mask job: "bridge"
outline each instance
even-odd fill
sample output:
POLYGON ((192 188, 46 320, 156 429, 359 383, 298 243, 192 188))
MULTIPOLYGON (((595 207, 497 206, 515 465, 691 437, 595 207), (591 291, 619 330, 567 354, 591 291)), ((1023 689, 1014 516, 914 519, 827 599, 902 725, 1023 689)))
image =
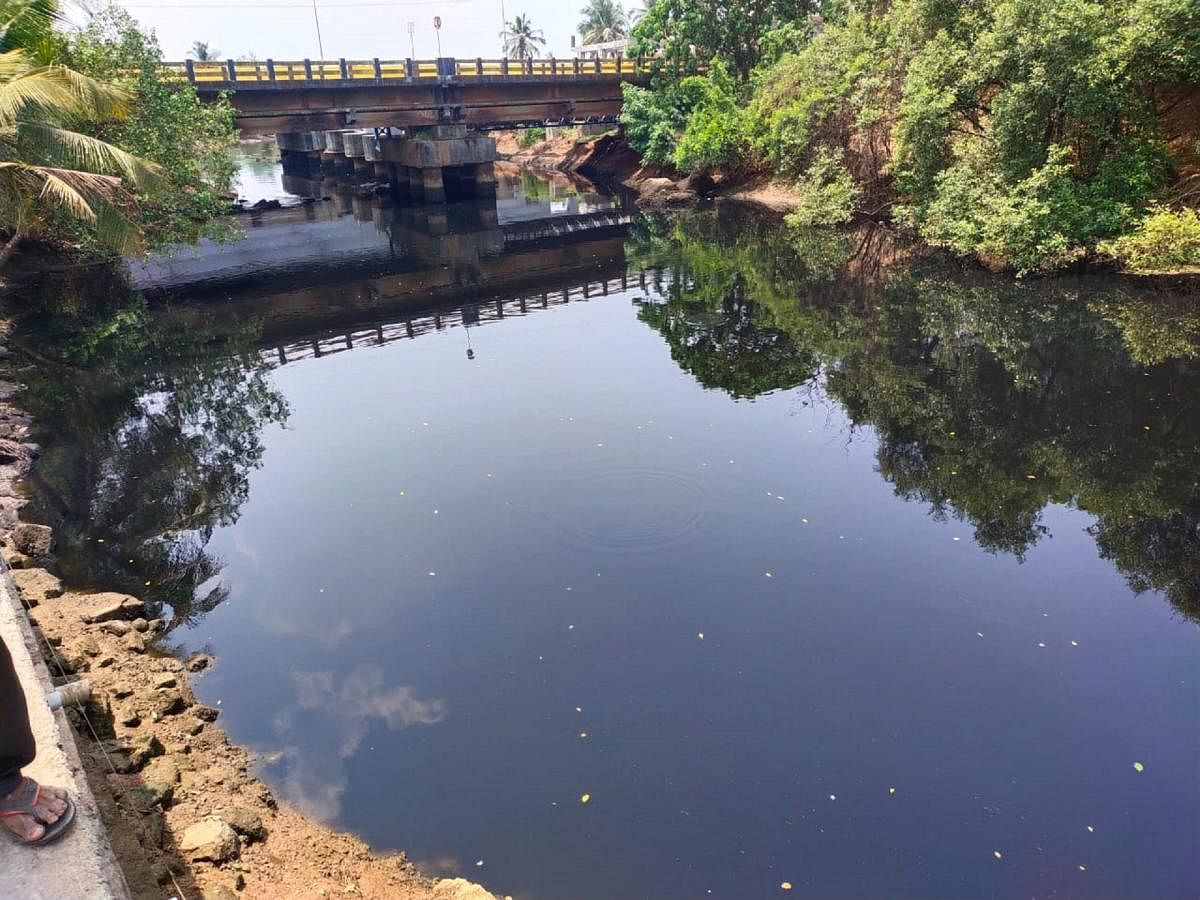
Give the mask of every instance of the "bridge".
POLYGON ((552 124, 596 124, 616 121, 621 109, 623 83, 647 84, 654 66, 643 59, 493 59, 375 60, 174 62, 164 64, 174 78, 192 83, 203 97, 227 96, 235 109, 237 126, 245 133, 275 133, 286 173, 302 176, 315 170, 361 175, 388 184, 393 192, 413 202, 433 203, 495 194, 495 140, 475 132, 497 128, 552 124))
POLYGON ((174 77, 194 84, 201 95, 209 98, 225 92, 234 107, 237 127, 246 133, 311 132, 353 127, 414 129, 442 125, 467 125, 479 130, 554 122, 580 124, 614 121, 622 108, 621 83, 648 84, 652 69, 651 61, 636 59, 482 59, 387 60, 369 59, 278 61, 169 62, 164 65, 174 77))

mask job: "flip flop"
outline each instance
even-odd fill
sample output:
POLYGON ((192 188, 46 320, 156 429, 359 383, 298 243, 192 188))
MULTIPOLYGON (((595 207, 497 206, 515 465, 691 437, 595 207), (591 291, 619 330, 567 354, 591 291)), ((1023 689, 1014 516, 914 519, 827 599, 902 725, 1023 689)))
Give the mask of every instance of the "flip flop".
POLYGON ((69 797, 65 798, 66 808, 56 821, 52 823, 47 822, 38 815, 35 809, 40 793, 40 786, 32 778, 24 777, 19 795, 0 800, 0 818, 19 815, 29 816, 45 828, 44 834, 36 840, 27 840, 7 828, 0 829, 9 835, 16 843, 32 846, 49 844, 61 837, 73 822, 75 814, 75 806, 69 797))

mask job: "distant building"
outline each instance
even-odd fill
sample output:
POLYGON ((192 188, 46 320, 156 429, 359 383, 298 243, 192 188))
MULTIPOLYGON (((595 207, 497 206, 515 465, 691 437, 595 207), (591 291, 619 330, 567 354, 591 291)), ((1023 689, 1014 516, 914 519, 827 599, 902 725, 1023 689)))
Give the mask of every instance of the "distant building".
POLYGON ((628 38, 623 38, 618 40, 592 44, 583 44, 577 47, 577 56, 582 59, 595 59, 616 58, 624 56, 630 42, 628 38))

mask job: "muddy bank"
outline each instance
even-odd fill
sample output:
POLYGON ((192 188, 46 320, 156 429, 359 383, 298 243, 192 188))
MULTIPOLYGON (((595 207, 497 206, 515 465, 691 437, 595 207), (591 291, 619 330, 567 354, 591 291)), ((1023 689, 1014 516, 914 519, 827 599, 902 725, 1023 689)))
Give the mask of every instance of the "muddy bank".
POLYGON ((511 131, 497 135, 497 148, 502 158, 510 163, 543 171, 556 171, 581 176, 599 184, 631 192, 638 206, 645 208, 687 208, 706 200, 725 199, 756 204, 777 212, 788 212, 795 208, 797 199, 793 188, 760 175, 730 175, 726 173, 683 175, 669 167, 645 165, 620 133, 607 134, 590 140, 580 140, 572 133, 522 148, 511 131))
POLYGON ((4 347, 12 326, 0 321, 0 512, 0 550, 26 606, 31 624, 41 633, 48 667, 57 682, 85 678, 92 684, 92 700, 68 712, 85 770, 116 857, 135 898, 267 898, 368 897, 407 900, 493 900, 493 895, 464 879, 434 880, 421 875, 403 854, 374 855, 363 841, 320 825, 276 800, 269 788, 254 775, 254 759, 247 750, 230 742, 219 724, 220 709, 197 703, 189 679, 221 662, 203 654, 184 659, 173 652, 164 622, 137 597, 115 593, 77 593, 66 589, 55 574, 54 535, 49 527, 18 521, 22 500, 17 482, 28 474, 38 449, 28 440, 30 419, 20 408, 19 376, 4 347))

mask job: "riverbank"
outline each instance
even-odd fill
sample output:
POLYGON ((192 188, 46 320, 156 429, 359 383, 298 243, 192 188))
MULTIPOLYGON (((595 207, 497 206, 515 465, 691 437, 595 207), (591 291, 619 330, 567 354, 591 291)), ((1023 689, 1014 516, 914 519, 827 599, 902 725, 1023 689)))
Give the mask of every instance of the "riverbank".
MULTIPOLYGON (((403 853, 375 854, 357 837, 334 831, 279 802, 255 773, 255 759, 245 748, 232 744, 218 723, 220 709, 197 703, 190 681, 221 661, 202 654, 183 659, 165 627, 137 597, 114 593, 77 593, 66 589, 55 575, 54 536, 49 528, 19 521, 23 501, 18 484, 29 473, 38 448, 28 441, 30 418, 20 407, 19 374, 5 349, 12 325, 0 320, 0 357, 5 358, 0 385, 0 550, 29 611, 29 622, 44 635, 50 671, 70 679, 85 678, 92 684, 92 701, 68 713, 86 778, 115 856, 133 898, 196 897, 220 900, 236 897, 373 897, 406 900, 491 900, 492 894, 465 879, 431 879, 421 875, 403 853)), ((45 692, 28 686, 31 695, 45 692)))
POLYGON ((579 139, 573 130, 527 147, 522 147, 511 132, 497 134, 497 151, 505 162, 543 172, 562 172, 632 193, 638 206, 644 208, 687 208, 704 200, 723 199, 751 203, 778 213, 788 213, 797 207, 799 198, 793 186, 760 175, 737 177, 700 175, 686 176, 666 167, 646 165, 618 131, 589 139, 579 139))

